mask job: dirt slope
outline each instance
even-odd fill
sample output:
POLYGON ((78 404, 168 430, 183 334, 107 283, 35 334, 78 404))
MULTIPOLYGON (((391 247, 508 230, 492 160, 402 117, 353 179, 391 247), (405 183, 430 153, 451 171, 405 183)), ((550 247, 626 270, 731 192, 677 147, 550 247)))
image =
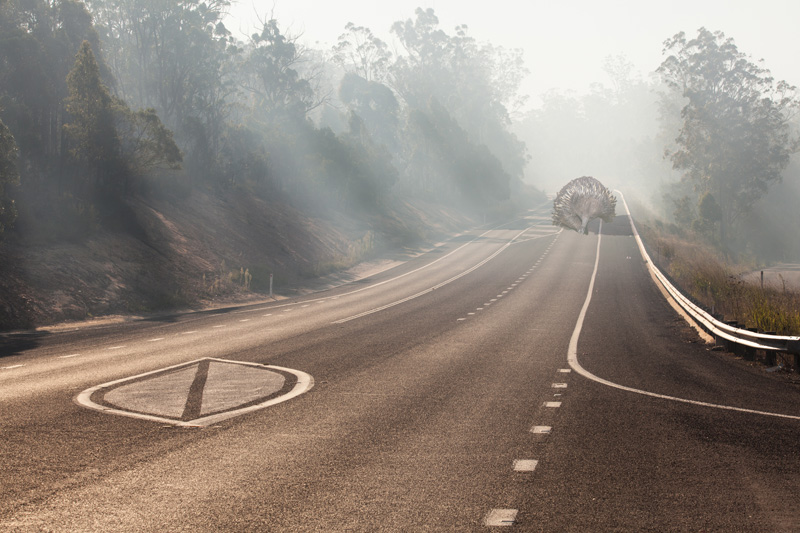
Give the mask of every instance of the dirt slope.
POLYGON ((472 224, 465 216, 437 207, 402 202, 378 215, 357 218, 334 212, 316 212, 313 217, 281 202, 267 202, 241 191, 218 196, 198 191, 183 200, 131 200, 120 206, 122 223, 114 227, 103 227, 83 242, 42 244, 28 247, 12 240, 0 246, 0 330, 22 329, 107 315, 136 315, 175 309, 199 308, 263 298, 268 291, 270 272, 274 275, 275 293, 289 293, 321 274, 342 269, 396 247, 410 245, 472 224))

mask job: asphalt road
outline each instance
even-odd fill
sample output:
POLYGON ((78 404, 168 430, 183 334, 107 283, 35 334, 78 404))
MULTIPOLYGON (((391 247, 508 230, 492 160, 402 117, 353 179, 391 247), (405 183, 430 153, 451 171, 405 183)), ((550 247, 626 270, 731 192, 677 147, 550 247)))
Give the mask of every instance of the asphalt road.
POLYGON ((270 304, 5 339, 0 368, 0 531, 481 531, 498 527, 527 531, 800 531, 800 387, 706 348, 663 299, 648 274, 624 216, 587 236, 552 229, 545 210, 503 227, 461 235, 429 253, 368 279, 302 298, 270 304), (239 390, 252 410, 207 423, 193 423, 204 403, 239 390), (577 341, 576 360, 585 372, 630 389, 706 403, 687 403, 619 389, 586 377, 568 364, 568 349, 593 279, 591 298, 577 341), (75 399, 88 388, 101 408, 134 405, 136 411, 120 415, 81 406, 75 399), (279 397, 299 382, 301 373, 313 379, 294 398, 279 397), (205 362, 148 375, 144 374, 198 360, 205 362), (166 413, 164 420, 146 419, 148 411, 166 413), (260 408, 258 396, 281 400, 260 408), (764 411, 761 415, 722 407, 764 411))

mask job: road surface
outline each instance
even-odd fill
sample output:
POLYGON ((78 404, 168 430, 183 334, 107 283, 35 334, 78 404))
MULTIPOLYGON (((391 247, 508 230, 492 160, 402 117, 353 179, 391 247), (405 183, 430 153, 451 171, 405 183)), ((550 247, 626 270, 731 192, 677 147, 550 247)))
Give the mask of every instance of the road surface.
POLYGON ((505 226, 466 233, 407 263, 355 283, 300 298, 269 304, 4 339, 0 372, 0 531, 484 531, 503 527, 523 531, 800 531, 800 393, 798 386, 710 350, 672 310, 651 281, 624 215, 585 236, 552 228, 545 208, 505 226))

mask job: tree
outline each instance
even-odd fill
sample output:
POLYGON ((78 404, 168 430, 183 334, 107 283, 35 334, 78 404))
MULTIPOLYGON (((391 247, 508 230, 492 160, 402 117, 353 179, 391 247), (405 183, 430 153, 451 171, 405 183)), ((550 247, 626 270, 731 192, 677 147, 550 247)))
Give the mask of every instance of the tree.
POLYGON ((353 73, 369 82, 383 82, 387 77, 392 55, 386 43, 375 36, 369 28, 357 26, 350 22, 345 26, 346 33, 339 36, 338 42, 333 49, 334 54, 333 60, 349 73, 353 73))
POLYGON ((132 175, 140 177, 155 169, 166 169, 177 170, 181 169, 182 155, 174 140, 172 131, 165 127, 153 108, 141 109, 134 112, 123 101, 115 99, 114 104, 116 120, 116 129, 120 142, 121 155, 132 175))
POLYGON ((667 153, 675 169, 683 171, 683 179, 692 182, 698 197, 705 192, 711 193, 721 209, 720 232, 721 244, 725 246, 728 231, 740 215, 748 211, 773 183, 780 181, 782 172, 788 164, 792 153, 798 149, 798 141, 791 136, 789 121, 798 106, 794 88, 783 81, 775 83, 768 70, 750 61, 723 32, 711 32, 701 27, 696 38, 690 39, 682 32, 664 42, 664 53, 669 55, 657 70, 669 87, 687 99, 681 112, 682 127, 676 140, 677 148, 667 153))
POLYGON ((0 238, 6 229, 11 227, 16 217, 15 201, 10 197, 7 187, 11 186, 15 186, 19 184, 19 175, 16 166, 17 148, 13 136, 4 123, 0 119, 0 238))
POLYGON ((69 96, 66 101, 66 109, 69 114, 69 121, 63 126, 68 138, 70 155, 77 161, 90 169, 94 176, 96 182, 113 180, 121 160, 120 142, 115 126, 114 109, 112 99, 106 86, 101 82, 98 65, 88 41, 84 41, 77 55, 75 63, 67 78, 69 96))

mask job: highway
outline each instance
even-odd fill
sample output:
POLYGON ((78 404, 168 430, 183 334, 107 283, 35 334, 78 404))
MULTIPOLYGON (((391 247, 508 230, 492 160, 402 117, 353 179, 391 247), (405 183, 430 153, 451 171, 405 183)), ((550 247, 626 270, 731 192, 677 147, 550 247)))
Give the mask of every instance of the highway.
POLYGON ((0 367, 0 531, 322 531, 484 531, 499 528, 532 531, 800 531, 800 386, 706 347, 661 296, 640 256, 626 214, 583 235, 552 228, 546 206, 504 226, 467 232, 406 263, 357 282, 307 296, 272 303, 4 339, 0 367))

